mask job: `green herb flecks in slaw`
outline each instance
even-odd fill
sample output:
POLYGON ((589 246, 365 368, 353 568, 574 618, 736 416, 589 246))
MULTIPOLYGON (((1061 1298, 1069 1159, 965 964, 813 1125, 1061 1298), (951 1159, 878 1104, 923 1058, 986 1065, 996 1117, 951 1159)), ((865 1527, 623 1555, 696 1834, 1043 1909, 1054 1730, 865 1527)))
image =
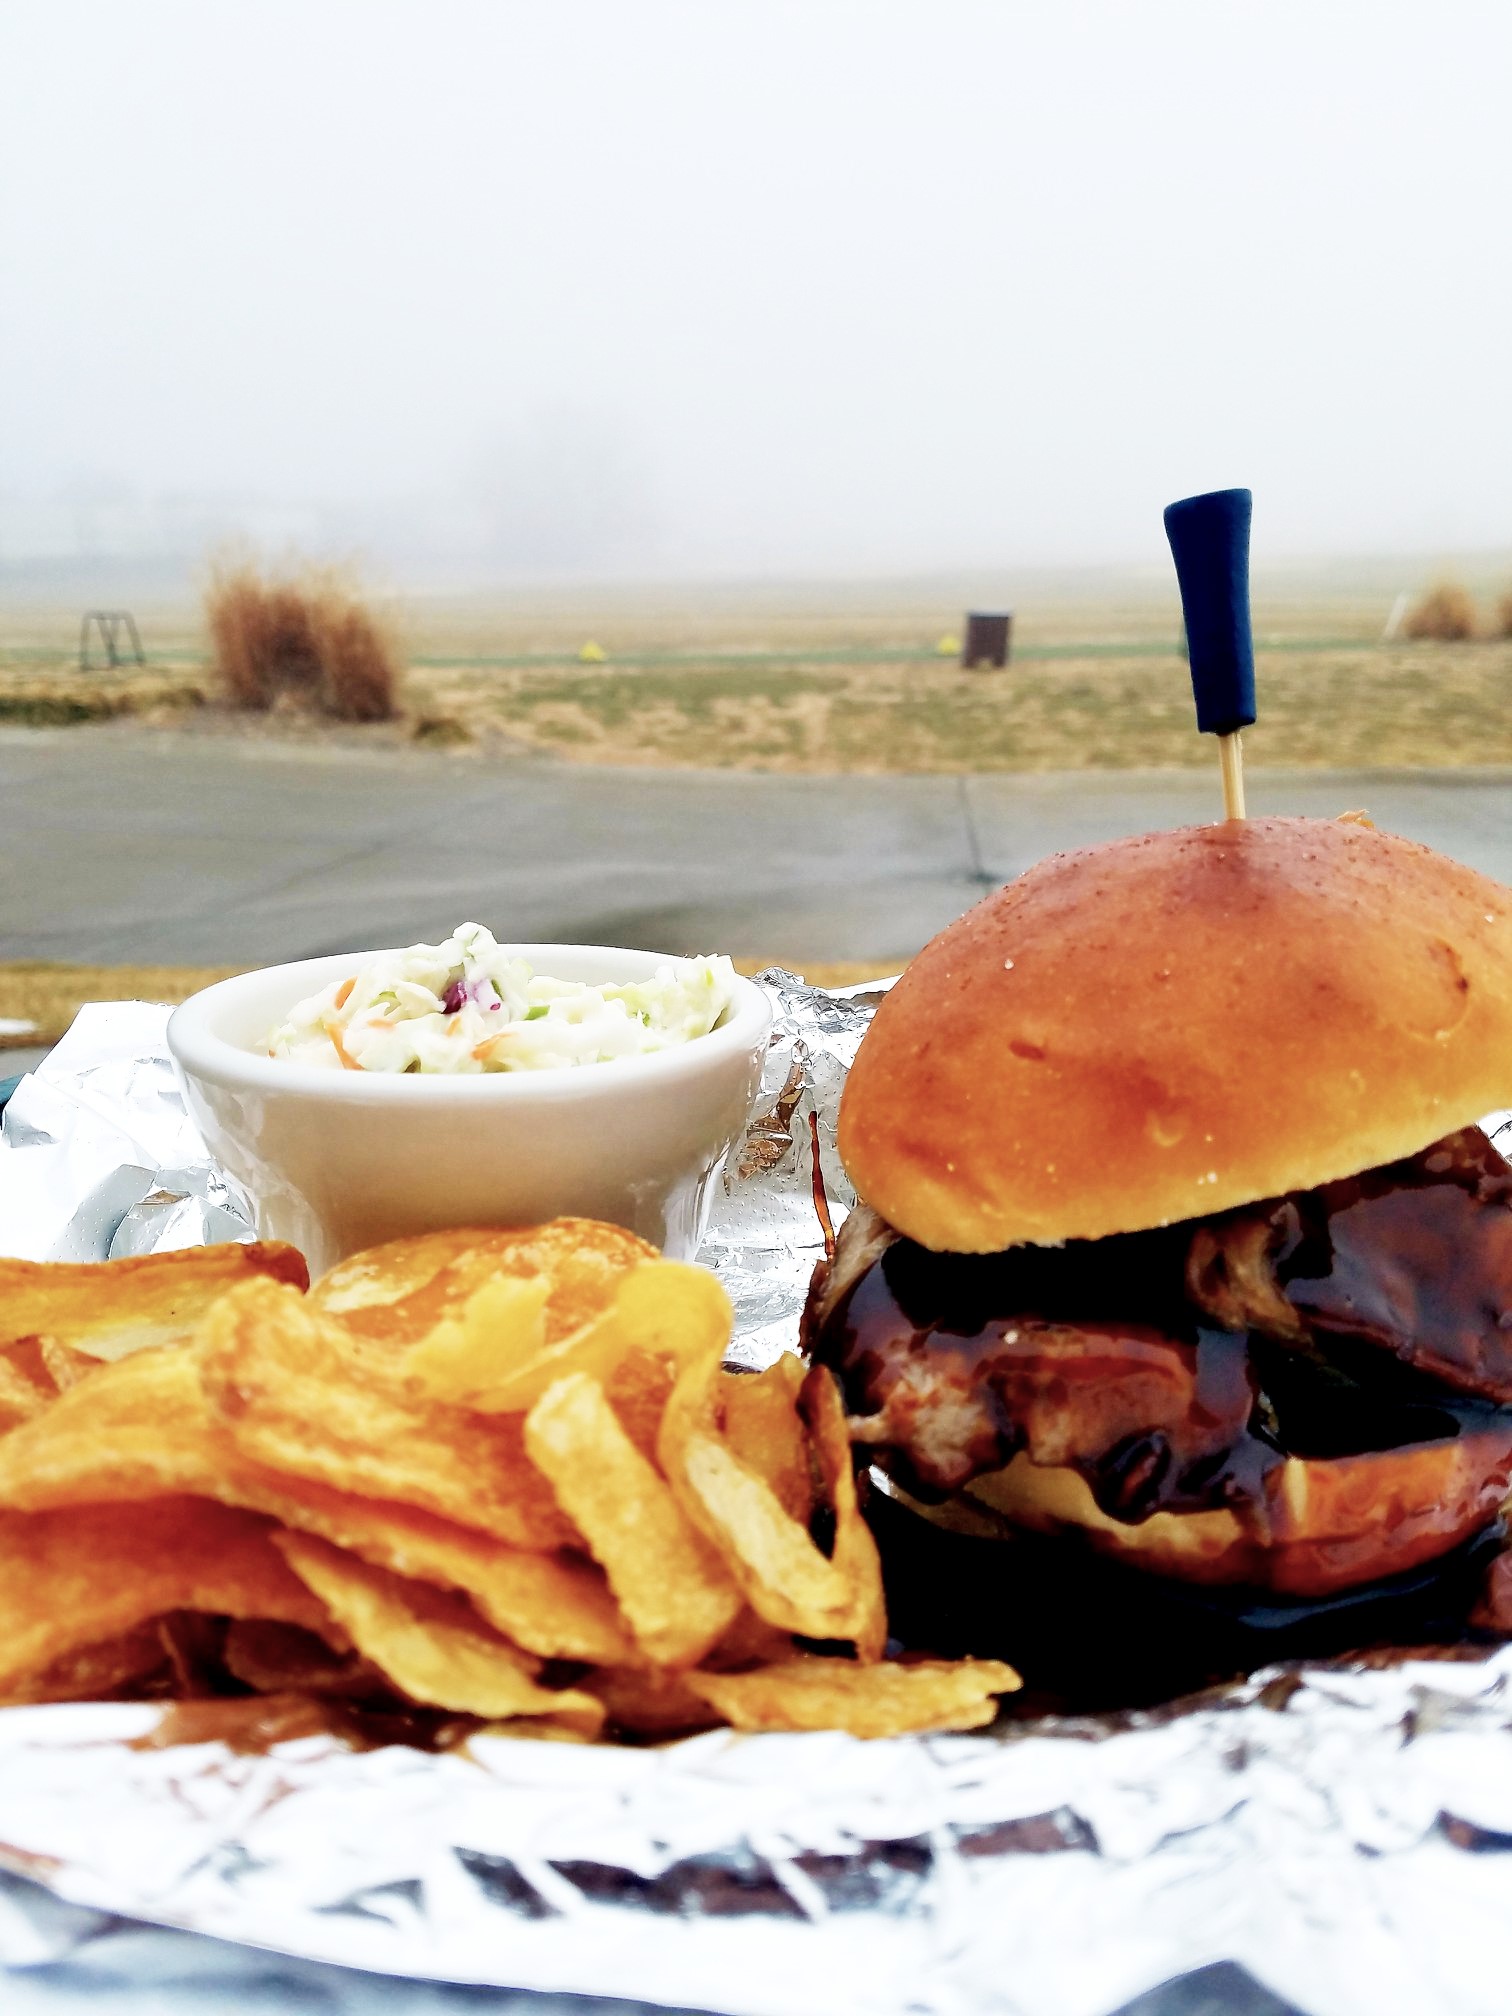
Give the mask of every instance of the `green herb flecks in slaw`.
POLYGON ((674 1047, 712 1031, 733 997, 733 970, 727 957, 670 960, 644 981, 593 985, 537 975, 525 960, 507 955, 483 926, 464 923, 445 942, 380 954, 319 993, 298 1003, 266 1039, 267 1055, 321 1066, 391 1073, 492 1073, 600 1063, 674 1047))

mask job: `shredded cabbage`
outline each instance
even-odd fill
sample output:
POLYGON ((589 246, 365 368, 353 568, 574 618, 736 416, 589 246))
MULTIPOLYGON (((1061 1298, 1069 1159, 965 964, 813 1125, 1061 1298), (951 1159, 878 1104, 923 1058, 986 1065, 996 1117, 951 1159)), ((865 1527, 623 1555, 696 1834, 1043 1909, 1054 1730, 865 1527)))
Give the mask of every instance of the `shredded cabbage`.
POLYGON ((332 1067, 399 1073, 483 1073, 593 1064, 663 1050, 707 1034, 718 1023, 733 995, 733 968, 726 957, 669 960, 647 980, 598 986, 537 975, 525 960, 507 956, 486 928, 466 923, 439 945, 420 944, 380 956, 296 1006, 266 1038, 267 1055, 332 1067))

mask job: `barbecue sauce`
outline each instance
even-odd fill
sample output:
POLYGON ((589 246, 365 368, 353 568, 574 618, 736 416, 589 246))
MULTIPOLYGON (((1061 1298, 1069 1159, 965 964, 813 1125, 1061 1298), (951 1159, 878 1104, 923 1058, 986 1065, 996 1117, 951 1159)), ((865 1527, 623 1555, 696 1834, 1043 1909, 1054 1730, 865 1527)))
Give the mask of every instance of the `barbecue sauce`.
POLYGON ((1245 1440, 1257 1397, 1244 1337, 1210 1327, 1182 1299, 1184 1245, 1159 1233, 1057 1249, 1019 1249, 996 1256, 944 1256, 900 1239, 859 1280, 820 1335, 816 1355, 840 1372, 854 1433, 864 1441, 872 1418, 917 1492, 942 1496, 1027 1449, 1035 1461, 1081 1468, 1102 1508, 1118 1518, 1140 1519, 1155 1510, 1203 1506, 1254 1490, 1278 1452, 1245 1440), (1231 1454, 1243 1473, 1226 1489, 1223 1463, 1231 1454))
MULTIPOLYGON (((1258 1516, 1268 1473, 1289 1455, 1319 1460, 1415 1446, 1509 1423, 1497 1400, 1512 1399, 1512 1172, 1479 1129, 1467 1129, 1402 1162, 1249 1210, 1266 1216, 1269 1280, 1299 1320, 1264 1331, 1223 1327, 1190 1296, 1185 1269, 1197 1224, 988 1256, 944 1255, 897 1239, 838 1303, 814 1340, 815 1355, 839 1373, 858 1445, 873 1442, 882 1468, 927 1506, 1026 1449, 1034 1461, 1070 1463, 1106 1514, 1134 1524, 1155 1512, 1225 1508, 1258 1516), (949 1401, 954 1437, 913 1440, 936 1390, 949 1401), (1048 1454, 1058 1418, 1075 1447, 1048 1454)), ((1237 1674, 1278 1657, 1325 1656, 1371 1644, 1462 1638, 1502 1533, 1493 1526, 1426 1565, 1329 1598, 1290 1602, 1256 1590, 1188 1586, 1096 1555, 1081 1534, 988 1540, 942 1530, 880 1490, 870 1506, 888 1577, 889 1616, 907 1645, 1010 1657, 1061 1706, 1129 1705, 1237 1674)))
POLYGON ((1338 1338, 1374 1346, 1462 1391, 1498 1402, 1512 1402, 1512 1171, 1479 1129, 1465 1129, 1414 1157, 1285 1201, 1278 1209, 1277 1279, 1284 1295, 1319 1343, 1338 1338))
POLYGON ((1274 1264, 1280 1290, 1309 1324, 1308 1342, 1220 1328, 1188 1295, 1186 1261, 1196 1225, 984 1256, 938 1253, 898 1238, 857 1282, 815 1339, 815 1355, 839 1372, 857 1439, 889 1447, 912 1491, 941 1497, 1027 1448, 1035 1461, 1068 1463, 1084 1475, 1100 1508, 1120 1519, 1244 1504, 1285 1454, 1324 1459, 1445 1438, 1490 1415, 1482 1401, 1512 1391, 1512 1172, 1479 1130, 1468 1129, 1406 1161, 1259 1208, 1277 1228, 1274 1264), (919 1423, 936 1393, 948 1396, 956 1442, 946 1450, 889 1433, 919 1423), (1058 1429, 1077 1446, 1048 1451, 1058 1429), (1501 1355, 1507 1367, 1499 1379, 1486 1371, 1501 1355))

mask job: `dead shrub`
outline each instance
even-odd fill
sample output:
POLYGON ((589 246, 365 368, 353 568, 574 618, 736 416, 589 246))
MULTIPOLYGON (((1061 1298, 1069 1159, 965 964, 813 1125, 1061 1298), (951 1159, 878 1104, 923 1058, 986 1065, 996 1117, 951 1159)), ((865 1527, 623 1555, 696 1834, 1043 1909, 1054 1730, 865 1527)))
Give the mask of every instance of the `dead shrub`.
POLYGON ((1452 582, 1443 582, 1432 588, 1408 613, 1403 624, 1403 635, 1412 640, 1461 641, 1474 637, 1476 630, 1476 611, 1472 598, 1462 586, 1452 582))
POLYGON ((1501 596, 1498 603, 1496 622, 1496 634, 1503 638, 1512 638, 1512 591, 1501 596))
POLYGON ((293 579, 266 579, 254 565, 240 563, 215 570, 206 598, 206 616, 218 671, 233 706, 263 712, 282 700, 311 707, 338 719, 359 722, 387 720, 396 714, 400 664, 390 629, 367 608, 350 585, 333 572, 310 570, 293 579))
POLYGON ((412 734, 415 741, 435 747, 459 747, 471 744, 475 737, 464 722, 452 715, 426 712, 414 719, 412 734))

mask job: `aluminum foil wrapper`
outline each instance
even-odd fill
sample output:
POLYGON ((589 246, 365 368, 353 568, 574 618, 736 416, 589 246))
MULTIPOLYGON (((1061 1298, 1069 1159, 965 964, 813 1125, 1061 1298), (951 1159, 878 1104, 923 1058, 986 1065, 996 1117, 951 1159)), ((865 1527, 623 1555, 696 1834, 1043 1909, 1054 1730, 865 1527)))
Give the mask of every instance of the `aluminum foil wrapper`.
POLYGON ((136 1002, 88 1004, 36 1072, 23 1079, 0 1116, 0 1254, 38 1260, 92 1261, 254 1237, 248 1203, 212 1161, 185 1109, 166 1046, 167 1007, 136 1002))
MULTIPOLYGON (((154 1706, 81 1704, 0 1711, 0 1910, 0 1964, 21 1969, 106 1952, 128 1918, 415 1981, 597 1995, 746 2016, 811 2016, 821 2008, 913 2016, 1105 2016, 1161 1981, 1231 1962, 1311 2016, 1492 2016, 1512 1993, 1512 1646, 1492 1657, 1275 1669, 1225 1693, 1138 1715, 1009 1723, 990 1733, 866 1743, 841 1735, 742 1737, 723 1731, 643 1751, 478 1736, 455 1754, 350 1750, 319 1736, 246 1757, 215 1743, 143 1746, 161 1712, 154 1706)), ((241 1207, 191 1136, 161 1045, 166 1011, 119 1004, 93 1009, 7 1110, 0 1176, 2 1244, 35 1257, 92 1257, 249 1233, 241 1207)), ((778 1022, 759 1109, 726 1179, 705 1250, 737 1303, 737 1355, 758 1364, 788 1345, 823 1235, 820 1200, 836 1225, 852 1201, 833 1153, 837 1092, 880 990, 830 996, 768 973, 778 1022)), ((293 1983, 277 2006, 414 2009, 320 1978, 293 1983)), ((248 1984, 224 1961, 228 1999, 248 1984)))
MULTIPOLYGON (((1105 2016, 1150 1985, 1219 1960, 1233 1961, 1312 2016, 1505 2011, 1512 1965, 1507 1853, 1512 1847, 1512 1651, 1482 1665, 1433 1664, 1252 1683, 1223 1702, 1160 1716, 869 1744, 841 1736, 743 1738, 717 1732, 653 1752, 477 1738, 463 1754, 351 1753, 316 1738, 248 1759, 207 1744, 167 1751, 131 1748, 157 1717, 151 1706, 75 1706, 10 1710, 0 1717, 0 1863, 95 1913, 120 1913, 394 1975, 615 1995, 747 2016, 810 2016, 826 2008, 914 2016, 1105 2016)), ((0 1957, 38 1958, 71 1932, 11 1897, 0 1915, 0 1957)))
POLYGON ((793 1346, 811 1275, 825 1251, 825 1216, 837 1230, 856 1199, 837 1153, 835 1135, 840 1093, 850 1064, 876 1006, 891 981, 827 993, 780 969, 769 969, 759 977, 773 1001, 774 1025, 755 1112, 740 1150, 730 1159, 699 1257, 719 1274, 736 1310, 732 1361, 758 1369, 793 1346))

